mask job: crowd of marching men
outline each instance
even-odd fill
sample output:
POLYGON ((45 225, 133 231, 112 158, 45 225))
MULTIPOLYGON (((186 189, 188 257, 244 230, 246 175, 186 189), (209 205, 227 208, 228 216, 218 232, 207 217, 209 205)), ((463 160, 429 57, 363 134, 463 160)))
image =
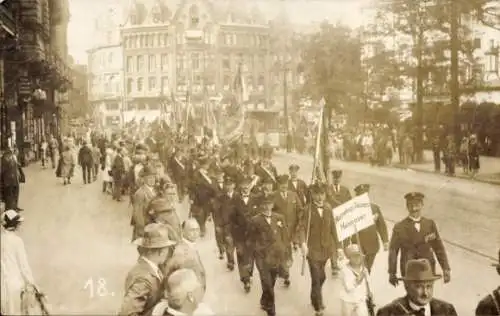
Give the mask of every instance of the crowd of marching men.
MULTIPOLYGON (((417 191, 404 195, 408 216, 395 225, 390 239, 380 206, 371 203, 374 224, 342 242, 338 240, 332 209, 352 199, 350 190, 341 184, 342 170, 332 170, 332 184, 328 185, 316 182, 309 186, 298 177, 299 165, 289 165, 289 174, 279 175, 272 161, 272 147, 253 148, 240 144, 225 147, 211 146, 209 140, 193 144, 178 138, 172 144, 169 153, 153 152, 143 144, 136 144, 128 177, 133 213, 131 223, 133 230, 132 240, 138 247, 140 259, 127 277, 125 295, 120 315, 191 315, 203 299, 207 286, 202 260, 192 246, 199 236, 205 236, 207 220, 212 219, 215 231, 215 243, 219 252, 219 260, 225 260, 228 270, 237 269, 243 292, 251 292, 255 266, 258 271, 261 288, 260 308, 269 315, 276 315, 274 286, 279 278, 286 288, 292 286, 289 270, 293 263, 293 251, 300 251, 309 268, 311 280, 310 301, 316 315, 323 315, 325 310, 322 287, 326 279, 326 264, 330 261, 331 273, 342 280, 340 309, 343 316, 440 315, 457 315, 452 304, 433 298, 432 288, 435 281, 442 278, 446 284, 451 281, 451 270, 445 249, 434 221, 421 215, 424 203, 424 195, 417 191), (369 277, 375 258, 380 248, 380 239, 384 250, 388 250, 389 283, 396 287, 403 280, 407 295, 375 311, 369 277), (194 272, 199 282, 190 282, 181 290, 172 287, 182 287, 179 280, 170 282, 176 271, 184 269, 194 272), (183 223, 175 209, 186 196, 189 200, 191 218, 183 223), (436 274, 436 258, 443 271, 442 275, 436 274), (398 261, 401 276, 397 277, 398 261), (149 268, 154 267, 155 274, 149 268)), ((483 308, 495 309, 494 301, 487 298, 478 305, 477 315, 496 315, 500 313, 485 313, 483 308)), ((370 190, 369 184, 360 184, 353 190, 357 196, 366 193, 370 190)), ((112 163, 110 176, 114 176, 115 163, 112 163)), ((117 148, 117 157, 125 151, 117 148)), ((123 186, 114 179, 114 185, 123 186)))

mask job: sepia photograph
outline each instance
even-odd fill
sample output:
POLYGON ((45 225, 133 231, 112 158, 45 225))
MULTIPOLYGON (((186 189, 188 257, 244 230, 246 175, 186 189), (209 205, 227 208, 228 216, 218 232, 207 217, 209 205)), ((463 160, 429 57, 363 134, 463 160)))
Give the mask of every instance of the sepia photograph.
POLYGON ((500 0, 0 0, 0 315, 229 316, 500 316, 500 0))

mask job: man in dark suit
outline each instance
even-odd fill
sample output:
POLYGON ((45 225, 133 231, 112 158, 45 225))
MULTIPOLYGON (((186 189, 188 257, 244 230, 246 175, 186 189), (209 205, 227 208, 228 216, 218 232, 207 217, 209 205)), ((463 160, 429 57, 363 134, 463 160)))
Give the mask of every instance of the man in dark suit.
POLYGON ((444 301, 433 298, 433 292, 434 282, 442 276, 434 274, 430 262, 426 259, 411 259, 406 262, 405 276, 398 280, 403 280, 405 284, 405 288, 407 295, 397 299, 378 310, 377 316, 399 316, 403 315, 426 316, 456 316, 457 313, 453 305, 444 301))
POLYGON ((229 271, 233 271, 235 263, 234 255, 235 247, 233 238, 230 231, 228 231, 228 227, 234 212, 237 196, 235 188, 235 181, 230 176, 226 176, 224 180, 225 184, 224 186, 224 190, 220 198, 220 203, 221 205, 219 209, 220 215, 220 232, 222 236, 225 252, 226 253, 227 267, 229 271))
MULTIPOLYGON (((274 194, 274 207, 273 211, 282 215, 285 219, 288 230, 288 240, 292 243, 294 243, 295 249, 298 241, 297 231, 301 206, 298 196, 292 191, 288 190, 288 175, 280 175, 277 179, 278 190, 274 194)), ((287 248, 287 253, 288 257, 286 269, 283 271, 283 275, 279 275, 284 279, 284 284, 287 288, 290 286, 289 271, 289 267, 291 267, 293 259, 292 252, 292 246, 290 243, 287 248)))
MULTIPOLYGON (((343 175, 342 170, 332 170, 332 185, 328 188, 327 193, 327 200, 329 205, 333 208, 337 207, 343 204, 352 199, 351 193, 348 188, 340 184, 343 175)), ((338 263, 338 252, 333 251, 330 260, 332 271, 332 275, 334 276, 338 275, 339 270, 338 263)))
MULTIPOLYGON (((375 224, 359 231, 359 236, 360 240, 359 243, 365 257, 365 265, 370 273, 375 259, 375 258, 380 248, 379 236, 382 241, 384 250, 388 251, 388 233, 386 223, 379 206, 375 203, 371 203, 371 207, 375 224)), ((357 197, 358 196, 369 192, 370 186, 367 184, 360 184, 354 188, 357 197)), ((351 243, 358 243, 356 235, 353 235, 351 239, 351 243)))
POLYGON ((93 166, 94 165, 93 156, 92 152, 91 145, 86 142, 88 141, 83 141, 83 145, 80 149, 78 155, 78 164, 81 166, 83 179, 84 184, 90 184, 92 181, 92 176, 91 178, 93 166))
POLYGON ((234 199, 234 208, 232 208, 233 213, 229 215, 229 220, 226 227, 227 232, 226 235, 231 237, 231 244, 235 246, 236 250, 238 268, 240 279, 244 286, 244 290, 248 293, 251 288, 251 279, 253 275, 254 261, 253 246, 249 243, 252 218, 258 215, 259 211, 257 197, 251 193, 252 185, 252 180, 249 178, 245 178, 240 185, 240 190, 241 194, 237 195, 234 199))
POLYGON ((18 206, 20 183, 22 183, 24 176, 23 170, 18 162, 16 157, 13 152, 11 148, 7 148, 3 154, 1 158, 0 167, 0 187, 2 192, 1 196, 5 203, 5 207, 8 211, 10 209, 17 210, 21 210, 18 206))
POLYGON ((288 189, 296 193, 301 203, 302 207, 306 206, 307 200, 307 187, 306 183, 302 180, 298 178, 298 172, 300 168, 297 164, 293 164, 289 166, 289 174, 290 176, 288 189))
MULTIPOLYGON (((500 285, 498 288, 492 291, 492 293, 483 298, 476 307, 475 316, 500 316, 500 285)), ((496 268, 497 273, 500 275, 500 249, 498 255, 498 262, 491 265, 496 268)))
POLYGON ((210 203, 215 197, 215 193, 213 182, 208 173, 208 168, 210 165, 209 157, 203 156, 198 159, 199 167, 194 173, 190 190, 190 196, 192 201, 191 208, 191 215, 199 222, 202 238, 206 232, 206 220, 210 210, 210 203))
POLYGON ((276 167, 273 165, 271 161, 272 157, 272 148, 268 146, 264 146, 266 147, 263 147, 262 160, 258 163, 257 164, 255 170, 256 175, 262 180, 263 179, 270 178, 276 185, 276 180, 277 176, 278 176, 276 167))
POLYGON ((337 251, 337 235, 332 211, 330 206, 326 201, 326 194, 324 186, 320 184, 315 184, 310 187, 309 191, 311 195, 311 203, 306 207, 305 211, 301 217, 299 225, 299 238, 303 255, 307 257, 311 278, 311 290, 310 295, 311 303, 317 315, 321 315, 325 308, 322 295, 322 287, 326 279, 325 268, 326 263, 331 256, 332 252, 337 251))
POLYGON ((394 286, 398 285, 397 276, 397 265, 398 255, 401 251, 400 266, 401 272, 404 277, 404 268, 408 260, 424 258, 429 261, 434 272, 435 270, 435 263, 434 254, 437 259, 443 271, 444 282, 448 283, 451 277, 451 273, 446 252, 436 225, 434 221, 421 216, 423 205, 424 195, 419 192, 413 192, 405 194, 406 205, 410 215, 403 220, 395 224, 392 234, 389 246, 389 282, 394 286))
MULTIPOLYGON (((211 212, 214 225, 215 235, 216 244, 219 251, 219 258, 221 261, 224 257, 225 249, 225 245, 223 228, 224 224, 223 215, 224 202, 226 198, 226 189, 231 188, 231 184, 225 183, 224 178, 224 172, 219 169, 215 170, 214 185, 215 196, 212 203, 211 208, 211 212)), ((232 185, 232 189, 234 190, 234 185, 232 185)))
POLYGON ((183 200, 187 191, 187 171, 186 160, 183 155, 182 148, 176 147, 175 151, 171 157, 168 163, 168 171, 170 176, 174 182, 177 186, 178 194, 180 202, 183 200))
POLYGON ((128 274, 125 283, 125 292, 123 301, 118 315, 123 316, 136 315, 147 316, 151 315, 153 308, 160 300, 163 294, 162 285, 164 278, 163 274, 159 267, 166 261, 170 252, 170 248, 176 243, 168 239, 168 230, 161 224, 154 223, 146 226, 144 236, 133 242, 141 249, 140 253, 142 254, 135 265, 128 274))
POLYGON ((284 217, 272 211, 274 206, 274 200, 272 196, 269 196, 262 201, 261 212, 252 219, 251 224, 250 237, 254 251, 256 264, 261 280, 262 293, 260 301, 261 308, 266 311, 268 316, 276 316, 275 305, 275 299, 274 288, 277 278, 287 259, 288 233, 284 217))

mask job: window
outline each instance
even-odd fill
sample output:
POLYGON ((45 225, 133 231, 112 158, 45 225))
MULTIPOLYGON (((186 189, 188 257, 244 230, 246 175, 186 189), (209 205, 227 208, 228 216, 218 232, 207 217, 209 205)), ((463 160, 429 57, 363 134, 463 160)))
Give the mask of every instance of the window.
POLYGON ((127 92, 130 94, 133 90, 133 79, 127 79, 127 92))
POLYGON ((140 110, 146 110, 147 108, 145 103, 141 102, 139 104, 138 102, 137 109, 140 110))
POLYGON ((161 80, 161 89, 162 93, 166 92, 168 89, 168 77, 162 77, 161 80))
POLYGON ((162 54, 161 57, 161 70, 163 71, 167 71, 168 69, 168 57, 170 57, 166 54, 162 54))
POLYGON ((224 82, 223 80, 224 86, 229 86, 230 84, 230 80, 231 82, 230 76, 226 75, 224 77, 224 82))
POLYGON ((106 37, 107 43, 111 43, 112 41, 112 31, 108 31, 106 35, 106 37))
POLYGON ((193 28, 197 28, 199 25, 200 20, 199 15, 198 7, 196 5, 192 5, 190 8, 189 12, 190 22, 190 27, 193 28))
POLYGON ((176 42, 178 45, 182 45, 184 42, 184 36, 183 32, 179 30, 176 34, 176 42))
POLYGON ((139 47, 141 48, 145 47, 146 41, 145 37, 146 36, 142 35, 138 37, 140 38, 140 43, 139 47))
POLYGON ((143 78, 138 78, 137 83, 137 91, 139 92, 143 91, 143 87, 144 83, 143 82, 143 78))
POLYGON ((149 72, 154 72, 156 69, 156 56, 154 55, 149 55, 148 61, 149 67, 148 65, 149 69, 149 72))
POLYGON ((230 61, 229 57, 224 57, 223 62, 222 60, 223 65, 223 69, 229 70, 230 68, 230 61))
POLYGON ((152 91, 156 90, 156 78, 154 77, 150 77, 149 80, 148 84, 150 92, 151 91, 152 91))
POLYGON ((169 38, 168 34, 163 34, 163 44, 164 42, 163 46, 166 46, 164 47, 168 46, 169 38))
POLYGON ((149 103, 148 106, 149 110, 159 110, 160 108, 160 104, 155 102, 151 103, 149 103))
POLYGON ((134 69, 133 58, 132 56, 127 56, 126 62, 127 72, 129 73, 133 72, 134 69))
POLYGON ((135 48, 137 48, 141 47, 141 38, 140 36, 136 36, 135 39, 135 48))
POLYGON ((154 43, 155 35, 149 35, 148 38, 148 45, 149 47, 153 47, 155 46, 154 43))
POLYGON ((119 107, 118 103, 114 102, 110 103, 108 103, 106 104, 106 108, 108 111, 112 111, 120 109, 119 108, 119 107))
POLYGON ((199 57, 200 58, 199 54, 193 54, 192 57, 192 61, 191 61, 193 69, 193 70, 197 70, 200 69, 200 61, 199 57))
POLYGON ((488 72, 497 73, 499 69, 499 67, 498 62, 499 64, 498 56, 494 55, 487 55, 487 59, 486 70, 488 72))
POLYGON ((179 71, 183 71, 185 67, 184 66, 184 56, 180 55, 179 56, 178 54, 176 64, 178 73, 179 71))
POLYGON ((139 71, 139 72, 144 70, 144 56, 137 56, 137 65, 136 70, 139 71))
POLYGON ((258 82, 258 84, 259 86, 263 86, 265 81, 264 77, 263 75, 259 75, 258 82))
POLYGON ((490 40, 490 45, 489 46, 491 50, 493 50, 495 46, 495 40, 493 39, 490 40))

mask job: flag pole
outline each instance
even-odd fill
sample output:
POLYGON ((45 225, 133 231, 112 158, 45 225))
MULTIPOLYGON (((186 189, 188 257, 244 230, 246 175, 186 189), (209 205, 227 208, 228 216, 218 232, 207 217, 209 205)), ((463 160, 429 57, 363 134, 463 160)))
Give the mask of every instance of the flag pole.
MULTIPOLYGON (((317 136, 316 134, 315 154, 313 163, 313 167, 310 184, 314 183, 316 173, 318 166, 318 162, 320 155, 320 143, 323 126, 324 101, 322 98, 321 103, 320 120, 318 125, 317 136)), ((306 229, 305 244, 308 245, 308 241, 310 236, 311 220, 311 209, 312 203, 311 198, 309 198, 307 210, 308 210, 308 217, 306 229)), ((301 275, 304 276, 305 272, 306 261, 307 261, 306 255, 304 253, 301 268, 301 275)))

